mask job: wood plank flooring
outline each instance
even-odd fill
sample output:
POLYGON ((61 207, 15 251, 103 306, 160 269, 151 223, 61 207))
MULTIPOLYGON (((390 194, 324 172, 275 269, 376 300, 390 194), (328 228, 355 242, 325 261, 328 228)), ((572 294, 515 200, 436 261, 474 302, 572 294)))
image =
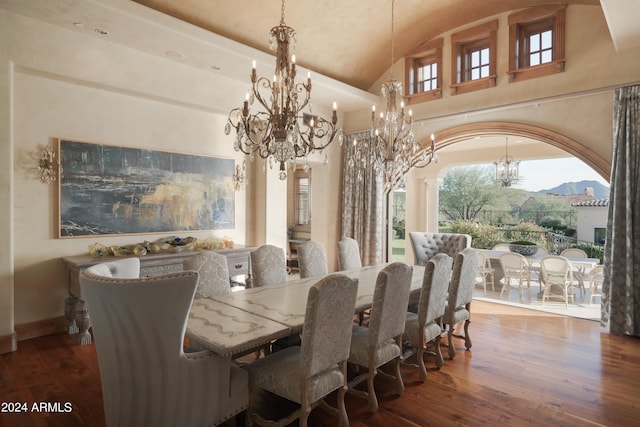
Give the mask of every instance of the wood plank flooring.
MULTIPOLYGON (((402 396, 393 395, 391 386, 381 379, 376 382, 380 404, 379 412, 370 414, 364 401, 348 394, 346 399, 351 425, 363 427, 402 426, 490 426, 501 424, 512 426, 615 426, 638 425, 640 418, 640 339, 608 335, 596 322, 474 300, 470 330, 474 348, 465 352, 461 339, 456 341, 457 355, 454 361, 445 359, 445 366, 438 371, 432 361, 428 361, 429 373, 425 383, 418 382, 416 373, 411 367, 402 367, 406 389, 402 396)), ((17 352, 0 356, 0 402, 26 402, 30 413, 14 414, 0 413, 0 426, 80 426, 101 427, 105 425, 101 396, 99 371, 94 346, 77 346, 73 337, 61 334, 19 342, 17 352), (32 404, 41 402, 60 403, 60 412, 32 412, 32 404), (71 412, 64 412, 66 401, 71 404, 71 412)), ((335 426, 335 419, 316 408, 309 419, 312 426, 335 426)), ((287 405, 276 399, 270 406, 275 409, 287 405)))

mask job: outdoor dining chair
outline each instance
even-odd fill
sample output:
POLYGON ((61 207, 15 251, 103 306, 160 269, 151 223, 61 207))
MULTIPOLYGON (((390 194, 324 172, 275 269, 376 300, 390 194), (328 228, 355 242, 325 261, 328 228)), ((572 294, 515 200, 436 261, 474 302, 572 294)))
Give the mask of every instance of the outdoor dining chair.
POLYGON ((545 284, 542 299, 542 305, 553 296, 558 296, 562 297, 565 303, 565 308, 568 308, 569 299, 574 302, 572 270, 571 264, 567 258, 560 256, 546 256, 541 261, 541 270, 544 283, 545 284), (554 293, 553 290, 558 290, 562 293, 554 293))
MULTIPOLYGON (((583 293, 586 293, 584 283, 584 277, 586 273, 586 267, 578 265, 574 266, 572 264, 572 270, 574 278, 577 279, 578 285, 580 291, 580 295, 582 298, 583 293)), ((569 248, 562 251, 559 255, 567 258, 582 259, 588 258, 587 254, 584 250, 577 248, 569 248)))
POLYGON ((508 296, 511 289, 515 288, 513 284, 515 280, 517 284, 517 289, 522 293, 526 281, 527 288, 530 288, 530 279, 529 264, 527 260, 523 255, 513 252, 506 252, 500 256, 500 262, 504 275, 504 281, 500 294, 500 298, 506 290, 508 296))

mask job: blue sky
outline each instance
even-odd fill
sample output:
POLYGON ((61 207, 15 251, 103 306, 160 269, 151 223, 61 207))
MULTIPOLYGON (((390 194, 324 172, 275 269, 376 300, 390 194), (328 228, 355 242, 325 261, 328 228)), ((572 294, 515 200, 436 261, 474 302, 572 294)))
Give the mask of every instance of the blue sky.
POLYGON ((512 187, 519 188, 531 191, 536 191, 552 188, 566 182, 578 182, 584 180, 595 180, 607 186, 610 186, 605 179, 579 159, 572 157, 559 159, 533 160, 521 161, 519 169, 520 181, 512 187))

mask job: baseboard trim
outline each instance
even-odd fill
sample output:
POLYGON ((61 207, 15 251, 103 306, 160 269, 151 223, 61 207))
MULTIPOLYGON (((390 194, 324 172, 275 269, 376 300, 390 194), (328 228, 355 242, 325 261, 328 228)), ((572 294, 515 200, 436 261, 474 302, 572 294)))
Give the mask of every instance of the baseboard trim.
POLYGON ((16 338, 16 333, 14 332, 4 336, 0 336, 0 354, 10 353, 16 351, 17 347, 16 338))
POLYGON ((21 324, 15 326, 15 333, 17 337, 17 341, 21 341, 47 335, 50 335, 62 332, 66 332, 68 327, 68 321, 65 316, 61 316, 55 318, 21 324))

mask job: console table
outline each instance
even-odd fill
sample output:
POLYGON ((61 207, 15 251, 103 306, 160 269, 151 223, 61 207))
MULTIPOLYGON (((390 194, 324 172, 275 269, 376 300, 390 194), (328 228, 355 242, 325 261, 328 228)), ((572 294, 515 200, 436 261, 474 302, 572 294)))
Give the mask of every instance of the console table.
MULTIPOLYGON (((82 298, 79 280, 79 272, 93 265, 114 260, 120 258, 111 256, 105 257, 95 257, 88 254, 77 256, 63 257, 68 273, 68 286, 69 296, 65 301, 65 315, 69 321, 68 334, 80 333, 80 344, 88 344, 92 341, 88 331, 90 325, 88 312, 82 298)), ((186 252, 151 254, 139 257, 140 261, 140 277, 149 277, 183 270, 183 261, 198 253, 191 251, 186 252)), ((212 250, 226 257, 231 281, 234 276, 245 276, 246 287, 251 287, 250 253, 257 247, 241 245, 236 245, 232 248, 218 249, 212 250)))

